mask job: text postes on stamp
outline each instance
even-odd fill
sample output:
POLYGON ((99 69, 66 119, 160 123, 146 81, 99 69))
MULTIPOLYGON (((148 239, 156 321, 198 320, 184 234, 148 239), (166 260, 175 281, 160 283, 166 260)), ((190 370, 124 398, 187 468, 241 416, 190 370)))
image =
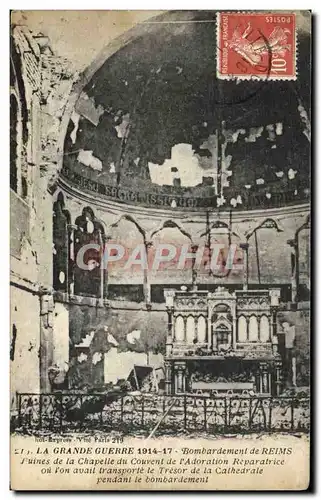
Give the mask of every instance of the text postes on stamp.
POLYGON ((269 13, 217 13, 218 24, 217 29, 217 78, 222 79, 232 79, 236 78, 246 80, 250 79, 283 80, 296 80, 296 31, 295 14, 269 13))

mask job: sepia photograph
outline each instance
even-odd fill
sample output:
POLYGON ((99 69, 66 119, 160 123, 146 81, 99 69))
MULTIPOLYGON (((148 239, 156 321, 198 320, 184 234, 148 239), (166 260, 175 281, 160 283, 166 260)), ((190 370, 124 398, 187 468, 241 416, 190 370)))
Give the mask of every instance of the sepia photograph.
POLYGON ((172 10, 168 11, 13 10, 10 14, 10 398, 11 490, 110 490, 145 491, 308 490, 310 482, 310 335, 311 69, 311 10, 243 11, 172 10))

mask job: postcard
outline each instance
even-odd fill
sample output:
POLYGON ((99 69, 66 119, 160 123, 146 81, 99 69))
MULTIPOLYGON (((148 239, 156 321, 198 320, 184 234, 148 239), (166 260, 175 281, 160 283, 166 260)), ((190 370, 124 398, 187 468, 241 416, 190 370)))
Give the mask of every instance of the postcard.
POLYGON ((311 11, 57 11, 11 11, 10 86, 10 129, 11 309, 10 358, 11 490, 205 491, 263 490, 308 490, 310 483, 310 369, 311 11))

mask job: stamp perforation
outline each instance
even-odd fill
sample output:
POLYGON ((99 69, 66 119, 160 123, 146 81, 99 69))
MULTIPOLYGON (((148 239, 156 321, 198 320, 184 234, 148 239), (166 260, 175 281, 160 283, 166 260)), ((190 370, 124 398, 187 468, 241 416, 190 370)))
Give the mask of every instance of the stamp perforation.
MULTIPOLYGON (((217 23, 216 24, 216 75, 218 79, 228 81, 258 81, 262 82, 265 78, 266 81, 293 81, 297 79, 298 38, 297 36, 296 17, 295 12, 273 11, 275 12, 267 11, 258 12, 244 11, 221 11, 216 14, 217 23), (241 72, 229 71, 224 74, 222 70, 223 62, 223 48, 221 42, 222 16, 252 17, 269 16, 282 18, 281 17, 291 16, 293 20, 292 23, 293 32, 290 38, 293 38, 292 57, 292 71, 282 75, 273 75, 270 71, 266 74, 255 72, 255 66, 252 64, 253 71, 249 74, 239 73, 241 72)), ((233 49, 229 48, 231 54, 233 49)), ((276 23, 274 20, 271 25, 276 23)), ((244 39, 242 36, 240 40, 244 39)), ((273 28, 276 29, 277 25, 273 28)))

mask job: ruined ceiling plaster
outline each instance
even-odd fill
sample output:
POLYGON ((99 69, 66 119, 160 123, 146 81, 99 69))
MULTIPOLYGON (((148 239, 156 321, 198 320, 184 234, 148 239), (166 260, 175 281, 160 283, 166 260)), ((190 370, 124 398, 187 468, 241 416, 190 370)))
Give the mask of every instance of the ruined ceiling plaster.
MULTIPOLYGON (((13 21, 26 24, 37 32, 42 31, 49 36, 54 52, 70 58, 67 51, 72 51, 72 65, 75 70, 83 70, 110 41, 140 22, 149 25, 142 34, 116 52, 98 69, 84 90, 71 117, 65 143, 65 164, 104 183, 109 183, 121 173, 124 183, 126 179, 140 178, 155 185, 192 188, 205 184, 217 191, 217 152, 218 130, 224 122, 222 170, 221 185, 226 188, 267 186, 271 183, 305 179, 309 161, 309 104, 307 92, 309 85, 309 68, 304 63, 311 44, 306 33, 309 22, 303 15, 298 14, 298 41, 299 45, 298 78, 297 82, 246 82, 219 82, 216 78, 216 44, 215 13, 207 11, 184 13, 189 19, 208 22, 175 23, 178 12, 164 13, 158 25, 153 18, 160 12, 94 12, 38 11, 17 11, 12 14, 13 21), (83 26, 84 37, 73 39, 83 26), (92 29, 93 18, 96 22, 94 33, 92 29), (255 89, 254 93, 247 94, 249 88, 255 89)), ((241 205, 240 194, 236 191, 230 201, 241 205)))
MULTIPOLYGON (((81 94, 72 117, 64 148, 69 152, 64 161, 84 174, 89 167, 100 182, 110 183, 112 175, 130 178, 141 178, 157 185, 190 188, 207 184, 217 192, 217 156, 218 128, 222 128, 223 155, 221 185, 225 187, 262 185, 283 180, 275 173, 293 168, 305 177, 309 154, 307 118, 309 69, 305 63, 310 43, 304 31, 300 30, 299 39, 298 81, 294 82, 249 82, 217 81, 216 76, 216 44, 215 13, 204 11, 192 15, 211 22, 168 23, 152 24, 149 29, 112 55, 96 72, 81 94)), ((235 193, 234 203, 240 203, 239 193, 235 193)))

